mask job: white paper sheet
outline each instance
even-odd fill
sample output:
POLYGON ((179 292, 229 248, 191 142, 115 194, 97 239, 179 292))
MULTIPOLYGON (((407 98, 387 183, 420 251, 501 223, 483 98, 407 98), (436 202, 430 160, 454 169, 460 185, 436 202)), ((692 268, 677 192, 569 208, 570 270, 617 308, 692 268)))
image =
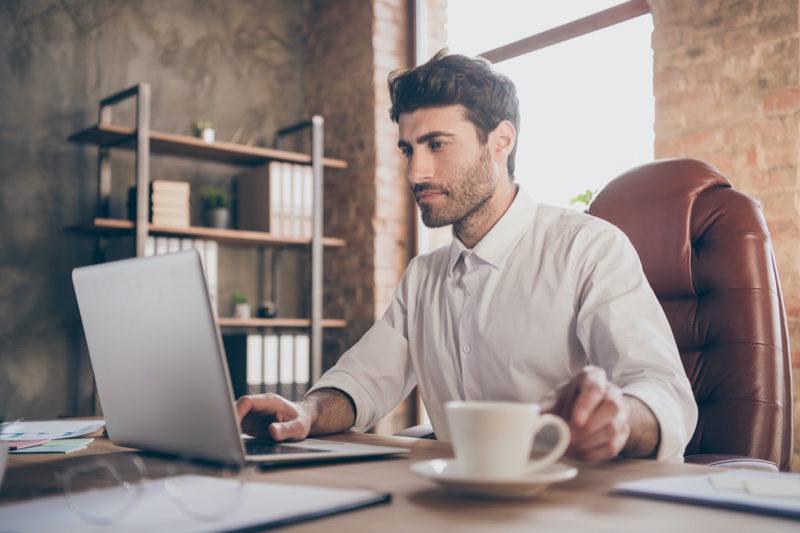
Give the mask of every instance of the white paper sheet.
POLYGON ((654 498, 715 506, 795 518, 800 518, 800 498, 760 496, 746 490, 747 480, 771 481, 773 485, 800 480, 800 475, 788 473, 775 473, 743 469, 723 471, 709 475, 653 478, 618 484, 614 487, 624 493, 654 498), (732 490, 741 485, 742 490, 732 490), (725 482, 727 477, 731 483, 725 482))
MULTIPOLYGON (((144 482, 142 495, 134 502, 129 513, 110 526, 103 526, 103 532, 121 532, 164 531, 180 533, 222 532, 257 526, 281 525, 353 509, 369 504, 389 501, 389 495, 368 490, 356 489, 342 489, 254 482, 247 482, 239 495, 240 503, 227 516, 215 521, 201 521, 182 512, 168 493, 163 479, 144 482)), ((78 517, 70 510, 63 496, 54 496, 0 506, 0 529, 17 533, 36 532, 83 533, 97 528, 78 517)), ((181 483, 203 483, 203 497, 213 501, 216 493, 221 493, 223 498, 230 494, 232 485, 237 485, 238 481, 202 476, 180 476, 181 483)), ((94 501, 98 509, 113 508, 118 502, 118 494, 111 490, 96 490, 80 496, 94 501)))
POLYGON ((32 440, 44 438, 59 439, 77 437, 91 433, 100 429, 105 424, 104 420, 82 420, 71 419, 67 420, 37 421, 23 421, 17 422, 3 429, 0 433, 0 440, 32 440))

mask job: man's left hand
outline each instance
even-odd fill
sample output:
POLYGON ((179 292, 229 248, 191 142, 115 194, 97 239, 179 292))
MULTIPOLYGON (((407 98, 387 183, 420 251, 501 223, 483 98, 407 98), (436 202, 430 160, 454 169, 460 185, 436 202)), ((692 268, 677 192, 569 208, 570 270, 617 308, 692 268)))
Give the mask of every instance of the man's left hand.
POLYGON ((570 444, 565 455, 570 458, 585 461, 601 461, 613 458, 621 453, 628 442, 631 431, 631 401, 638 401, 632 398, 624 396, 621 389, 608 381, 604 370, 595 366, 586 366, 572 380, 545 396, 541 403, 543 412, 551 413, 561 417, 569 424, 571 432, 570 444))

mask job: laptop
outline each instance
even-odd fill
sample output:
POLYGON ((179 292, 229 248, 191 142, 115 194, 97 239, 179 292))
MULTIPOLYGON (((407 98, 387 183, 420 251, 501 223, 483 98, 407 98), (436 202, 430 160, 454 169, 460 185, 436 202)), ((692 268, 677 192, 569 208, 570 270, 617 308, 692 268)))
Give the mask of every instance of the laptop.
POLYGON ((109 438, 114 444, 150 451, 236 465, 250 462, 264 464, 301 463, 393 455, 408 452, 406 448, 312 440, 279 443, 261 439, 243 438, 236 416, 233 393, 219 327, 211 303, 199 253, 195 249, 151 257, 128 259, 73 269, 73 281, 109 438))

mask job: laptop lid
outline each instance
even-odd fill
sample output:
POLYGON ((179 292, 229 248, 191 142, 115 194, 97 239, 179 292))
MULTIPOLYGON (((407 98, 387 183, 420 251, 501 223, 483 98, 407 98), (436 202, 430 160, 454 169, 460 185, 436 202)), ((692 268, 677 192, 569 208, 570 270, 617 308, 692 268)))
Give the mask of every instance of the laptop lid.
POLYGON ((73 281, 99 395, 110 440, 117 445, 238 465, 252 459, 267 463, 302 462, 405 452, 407 449, 309 440, 264 448, 256 457, 246 457, 236 416, 232 389, 218 323, 213 312, 199 254, 195 249, 145 258, 135 258, 73 269, 73 281))

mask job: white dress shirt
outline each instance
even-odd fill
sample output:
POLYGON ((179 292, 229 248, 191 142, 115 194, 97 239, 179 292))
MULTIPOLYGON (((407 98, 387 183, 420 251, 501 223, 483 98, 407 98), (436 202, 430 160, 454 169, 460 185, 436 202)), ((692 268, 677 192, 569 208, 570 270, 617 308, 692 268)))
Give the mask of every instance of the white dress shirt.
POLYGON ((334 387, 351 395, 356 408, 355 432, 367 430, 388 413, 417 385, 438 439, 449 439, 443 404, 451 400, 495 400, 538 402, 549 391, 574 376, 587 363, 605 368, 609 379, 629 395, 637 397, 652 410, 660 426, 659 460, 680 461, 697 422, 697 407, 666 317, 644 276, 637 253, 623 233, 613 225, 580 212, 535 203, 520 189, 506 213, 473 249, 467 249, 456 237, 451 244, 412 259, 385 314, 311 389, 334 387))

